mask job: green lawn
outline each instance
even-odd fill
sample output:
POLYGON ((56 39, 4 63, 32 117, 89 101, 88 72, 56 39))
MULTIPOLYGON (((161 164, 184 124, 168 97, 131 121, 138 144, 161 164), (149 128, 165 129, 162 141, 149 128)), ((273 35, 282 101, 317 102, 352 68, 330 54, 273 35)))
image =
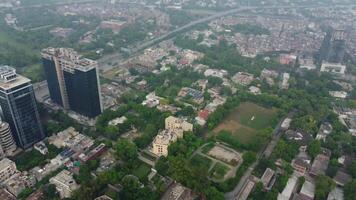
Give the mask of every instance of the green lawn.
POLYGON ((213 168, 210 173, 212 178, 219 180, 224 178, 225 174, 230 170, 229 167, 226 166, 220 163, 216 163, 216 164, 213 168))
POLYGON ((277 109, 271 109, 265 108, 253 103, 245 102, 247 103, 242 103, 236 110, 236 111, 232 113, 232 117, 237 119, 241 124, 257 130, 259 130, 267 127, 273 122, 275 118, 277 113, 277 109))
POLYGON ((277 116, 277 109, 271 109, 265 108, 253 103, 248 102, 244 102, 238 107, 233 111, 232 111, 230 115, 213 130, 213 134, 218 135, 220 131, 225 130, 231 132, 234 138, 236 138, 239 142, 243 144, 247 144, 251 142, 255 138, 257 131, 272 126, 277 116))
POLYGON ((151 167, 147 164, 142 162, 138 167, 133 170, 133 175, 137 176, 141 181, 146 179, 149 174, 151 171, 151 167))

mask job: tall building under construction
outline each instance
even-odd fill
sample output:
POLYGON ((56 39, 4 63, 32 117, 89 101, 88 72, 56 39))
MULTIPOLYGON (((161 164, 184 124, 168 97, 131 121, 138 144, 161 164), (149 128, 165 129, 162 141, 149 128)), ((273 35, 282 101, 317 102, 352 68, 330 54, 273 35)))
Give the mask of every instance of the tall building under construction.
POLYGON ((97 62, 86 58, 84 58, 72 49, 66 48, 47 48, 42 50, 42 57, 44 69, 48 84, 51 100, 65 109, 70 110, 90 118, 93 118, 102 113, 102 108, 100 86, 97 68, 98 66, 97 62))

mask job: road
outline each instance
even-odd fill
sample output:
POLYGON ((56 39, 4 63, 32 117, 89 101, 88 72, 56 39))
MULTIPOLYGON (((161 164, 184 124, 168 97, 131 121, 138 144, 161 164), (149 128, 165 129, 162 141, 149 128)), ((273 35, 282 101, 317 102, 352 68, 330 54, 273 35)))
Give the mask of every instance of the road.
POLYGON ((268 158, 272 153, 280 138, 283 132, 281 127, 283 121, 287 118, 292 118, 296 111, 292 111, 284 118, 278 123, 273 132, 273 136, 271 140, 266 147, 258 153, 256 161, 249 167, 241 178, 239 182, 235 187, 233 191, 226 193, 225 194, 225 199, 228 200, 236 200, 240 193, 245 183, 251 175, 254 169, 257 165, 259 161, 262 157, 268 158))

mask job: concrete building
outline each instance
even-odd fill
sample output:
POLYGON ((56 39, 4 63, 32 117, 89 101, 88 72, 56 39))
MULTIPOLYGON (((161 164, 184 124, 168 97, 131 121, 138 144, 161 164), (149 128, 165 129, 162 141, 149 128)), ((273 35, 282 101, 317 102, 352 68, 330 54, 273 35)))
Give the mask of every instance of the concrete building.
POLYGON ((48 153, 48 149, 45 144, 45 143, 41 141, 42 142, 39 142, 34 145, 34 149, 35 149, 41 153, 41 154, 46 155, 48 153))
POLYGON ((289 84, 290 74, 288 73, 283 73, 282 76, 282 81, 280 85, 280 89, 287 89, 289 88, 289 84))
POLYGON ((64 170, 62 171, 54 177, 52 177, 49 181, 50 183, 55 185, 56 186, 56 190, 58 191, 61 198, 70 198, 73 191, 79 188, 79 186, 75 181, 73 178, 72 173, 66 170, 64 170))
POLYGON ((346 70, 346 66, 338 63, 335 63, 323 62, 321 66, 320 72, 324 72, 336 75, 344 75, 346 70))
POLYGON ((158 134, 153 141, 152 145, 152 149, 151 152, 160 157, 161 156, 168 156, 168 148, 171 143, 173 143, 178 140, 178 139, 183 137, 183 131, 180 129, 173 129, 175 130, 170 129, 166 129, 162 131, 158 133, 158 134))
POLYGON ((287 183, 287 184, 282 192, 278 194, 278 198, 276 199, 281 200, 289 200, 291 197, 296 186, 297 185, 298 177, 296 174, 293 174, 292 177, 290 177, 287 183))
MULTIPOLYGON (((17 147, 16 146, 14 139, 11 132, 9 124, 5 122, 1 122, 0 120, 0 152, 2 151, 5 156, 11 156, 15 152, 17 147)), ((1 154, 0 157, 1 159, 1 154)))
POLYGON ((343 200, 344 198, 344 193, 342 189, 343 188, 337 187, 335 187, 329 194, 327 200, 343 200))
POLYGON ((0 199, 3 200, 16 200, 16 198, 14 196, 4 189, 0 189, 0 199))
POLYGON ((263 185, 266 190, 270 190, 272 187, 274 183, 275 171, 269 168, 267 168, 261 178, 261 181, 263 185))
POLYGON ((315 195, 315 184, 311 182, 307 181, 305 181, 301 189, 300 194, 305 199, 309 200, 313 200, 315 195))
POLYGON ((322 154, 318 154, 320 155, 317 155, 313 162, 311 169, 309 173, 310 173, 310 175, 316 176, 322 174, 322 175, 325 174, 326 170, 327 170, 330 158, 329 156, 322 154))
POLYGON ((102 107, 100 86, 98 69, 98 62, 84 58, 72 49, 62 48, 48 48, 43 50, 42 51, 42 59, 51 99, 55 103, 61 106, 65 109, 68 109, 90 118, 94 118, 102 113, 103 108, 102 107))
POLYGON ((2 183, 16 173, 17 173, 17 171, 16 164, 12 161, 6 158, 5 158, 0 161, 0 183, 2 183))
POLYGON ((0 113, 2 120, 6 121, 10 126, 13 136, 18 146, 22 148, 26 149, 30 147, 37 142, 41 140, 45 137, 40 120, 34 93, 33 87, 30 80, 27 78, 17 74, 15 69, 11 67, 7 66, 0 66, 0 101, 1 111, 0 113))
POLYGON ((198 197, 191 189, 187 188, 182 185, 178 183, 173 183, 167 190, 162 197, 161 200, 193 200, 197 198, 198 197))
POLYGON ((165 119, 165 128, 167 129, 174 130, 179 129, 184 131, 185 132, 189 131, 193 131, 193 125, 190 123, 189 123, 182 119, 171 116, 165 119))

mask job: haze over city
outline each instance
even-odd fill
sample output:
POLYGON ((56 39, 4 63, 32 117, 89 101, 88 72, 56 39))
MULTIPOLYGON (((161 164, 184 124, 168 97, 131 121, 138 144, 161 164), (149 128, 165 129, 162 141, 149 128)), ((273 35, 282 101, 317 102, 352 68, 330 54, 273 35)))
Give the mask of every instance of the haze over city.
POLYGON ((256 200, 356 200, 356 73, 356 2, 352 0, 0 0, 0 200, 256 200))

